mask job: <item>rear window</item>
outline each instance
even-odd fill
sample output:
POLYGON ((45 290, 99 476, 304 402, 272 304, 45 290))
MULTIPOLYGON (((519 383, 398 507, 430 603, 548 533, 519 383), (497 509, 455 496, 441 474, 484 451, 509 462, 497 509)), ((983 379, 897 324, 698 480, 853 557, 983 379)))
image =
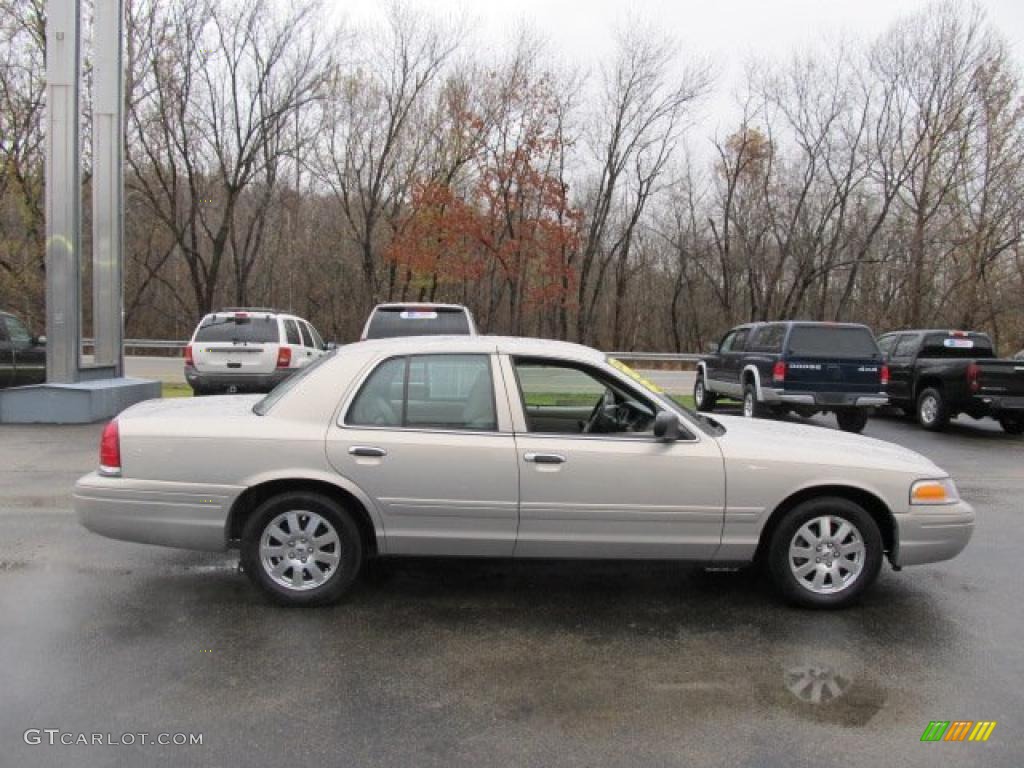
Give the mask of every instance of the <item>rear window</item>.
POLYGON ((464 310, 454 308, 414 307, 397 307, 395 308, 380 308, 375 311, 370 321, 366 336, 367 339, 375 339, 406 336, 437 335, 470 335, 469 318, 464 310))
POLYGON ((833 326, 804 326, 798 325, 793 327, 789 337, 788 350, 790 355, 804 357, 814 357, 844 359, 851 358, 876 358, 881 355, 874 339, 868 328, 833 326))
POLYGON ((943 334, 933 334, 926 337, 919 357, 938 358, 990 358, 996 356, 991 342, 987 337, 981 336, 962 337, 943 334))
POLYGON ((275 318, 247 316, 241 317, 230 315, 228 316, 211 316, 204 319, 195 335, 195 342, 235 342, 258 343, 275 343, 279 341, 277 320, 275 318))

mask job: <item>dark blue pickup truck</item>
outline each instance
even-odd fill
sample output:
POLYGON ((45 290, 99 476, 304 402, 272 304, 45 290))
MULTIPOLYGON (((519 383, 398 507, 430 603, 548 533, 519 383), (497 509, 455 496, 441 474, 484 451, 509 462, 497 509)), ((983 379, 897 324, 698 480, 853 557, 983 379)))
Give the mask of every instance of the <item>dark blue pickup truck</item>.
POLYGON ((694 393, 696 408, 702 411, 711 411, 720 397, 742 400, 744 416, 755 417, 793 412, 806 417, 821 412, 834 412, 840 429, 859 433, 866 424, 870 408, 887 404, 888 370, 870 329, 858 324, 786 321, 743 324, 730 330, 698 364, 694 393))
POLYGON ((46 358, 45 337, 34 337, 21 321, 11 313, 0 311, 0 389, 10 387, 43 383, 46 378, 46 358))

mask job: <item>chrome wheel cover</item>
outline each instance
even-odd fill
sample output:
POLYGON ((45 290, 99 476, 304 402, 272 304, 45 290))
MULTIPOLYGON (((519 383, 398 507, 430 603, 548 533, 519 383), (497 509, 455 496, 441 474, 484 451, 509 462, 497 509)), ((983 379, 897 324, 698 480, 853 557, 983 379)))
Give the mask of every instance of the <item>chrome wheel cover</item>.
POLYGON ((838 516, 823 515, 812 519, 803 524, 794 535, 789 546, 788 558, 791 571, 800 586, 816 594, 836 594, 847 589, 857 580, 864 569, 866 550, 863 538, 859 530, 850 522, 838 516))
POLYGON ((925 423, 930 424, 934 423, 937 417, 939 408, 937 399, 932 395, 928 395, 922 399, 919 408, 921 420, 925 423))
POLYGON ((320 587, 333 577, 340 565, 341 547, 339 535, 333 526, 323 517, 311 511, 297 510, 282 513, 273 518, 260 535, 259 553, 262 566, 267 574, 277 585, 292 591, 305 591, 320 587))

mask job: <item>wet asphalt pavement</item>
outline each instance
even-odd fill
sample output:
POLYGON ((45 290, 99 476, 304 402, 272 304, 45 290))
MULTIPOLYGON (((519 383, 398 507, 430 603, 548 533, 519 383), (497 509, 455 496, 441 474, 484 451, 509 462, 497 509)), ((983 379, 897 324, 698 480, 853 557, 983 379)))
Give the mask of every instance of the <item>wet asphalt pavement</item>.
POLYGON ((1024 764, 1024 659, 1021 554, 1024 550, 1024 439, 1006 437, 992 423, 958 422, 945 435, 931 435, 898 419, 872 419, 865 433, 915 448, 949 470, 980 515, 974 539, 964 554, 950 562, 893 572, 887 566, 861 606, 837 613, 809 613, 782 605, 756 574, 709 572, 674 565, 428 561, 395 563, 364 583, 346 603, 329 609, 289 610, 267 605, 235 570, 235 558, 108 541, 79 528, 69 510, 69 483, 92 466, 100 427, 0 427, 0 741, 0 766, 598 766, 909 766, 942 765, 1017 766, 1024 764), (23 733, 34 728, 76 734, 202 733, 202 746, 94 745, 25 744, 23 733), (919 738, 930 720, 998 720, 988 743, 921 743, 919 738))

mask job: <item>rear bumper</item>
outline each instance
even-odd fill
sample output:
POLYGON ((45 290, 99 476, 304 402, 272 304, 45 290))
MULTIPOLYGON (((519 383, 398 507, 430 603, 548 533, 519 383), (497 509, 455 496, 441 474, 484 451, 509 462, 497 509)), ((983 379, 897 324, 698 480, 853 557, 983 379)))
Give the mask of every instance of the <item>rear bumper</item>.
POLYGON ((980 394, 972 396, 972 410, 989 414, 995 417, 1003 416, 1024 417, 1024 397, 1014 396, 1009 397, 980 394))
POLYGON ((148 481, 100 476, 95 472, 79 479, 74 488, 73 503, 79 522, 90 531, 113 539, 198 550, 223 551, 227 549, 226 524, 229 510, 242 489, 231 486, 198 485, 189 483, 148 481))
POLYGON ((895 515, 896 523, 896 542, 890 557, 893 564, 899 566, 923 564, 951 559, 963 550, 972 536, 975 523, 975 511, 968 503, 961 501, 951 506, 919 507, 908 513, 895 515))
POLYGON ((775 388, 761 388, 763 402, 771 403, 805 405, 828 409, 846 407, 871 407, 888 405, 889 399, 885 393, 836 393, 832 392, 810 393, 797 393, 775 388))
POLYGON ((190 366, 185 366, 185 377, 187 382, 194 390, 213 391, 229 391, 233 387, 236 392, 268 392, 299 369, 278 369, 271 373, 262 373, 202 372, 190 366))

